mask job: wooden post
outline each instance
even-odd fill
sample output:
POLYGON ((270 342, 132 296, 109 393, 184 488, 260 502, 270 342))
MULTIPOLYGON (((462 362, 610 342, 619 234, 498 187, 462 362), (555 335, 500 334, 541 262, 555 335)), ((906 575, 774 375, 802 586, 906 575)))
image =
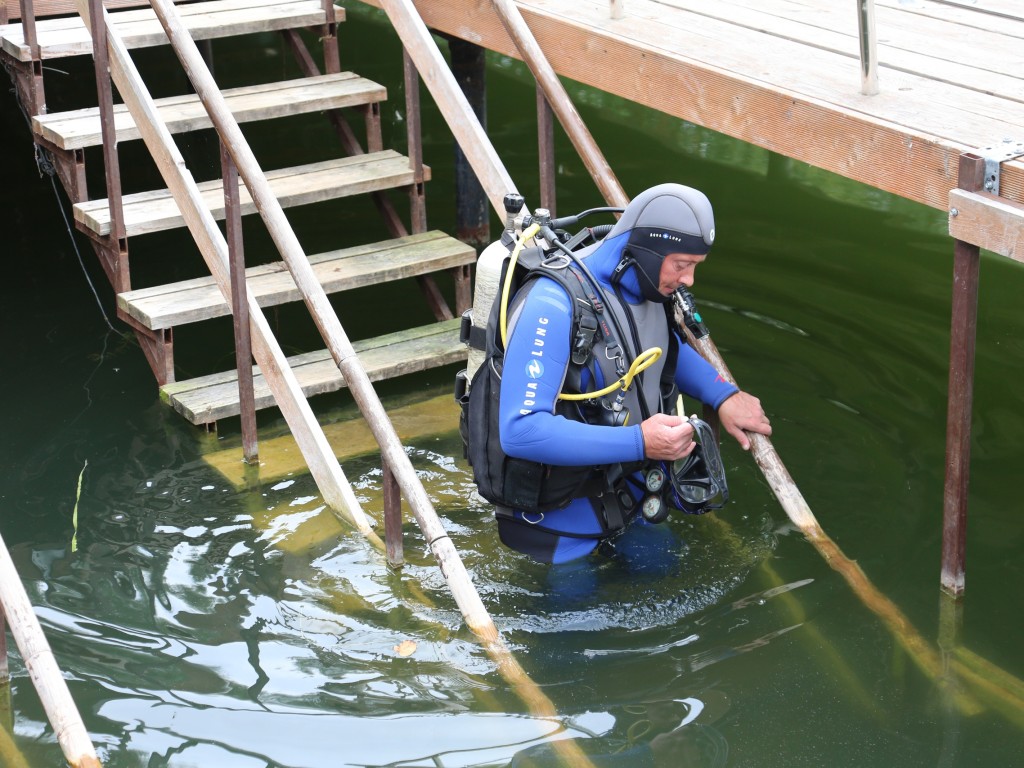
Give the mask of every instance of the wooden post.
POLYGON ((610 15, 612 19, 621 19, 624 15, 624 0, 610 0, 610 15))
POLYGON ((257 427, 256 423, 251 339, 248 306, 246 299, 246 279, 237 169, 222 141, 220 147, 223 186, 225 201, 225 228, 228 251, 236 363, 238 382, 241 428, 244 460, 250 464, 258 464, 257 427))
MULTIPOLYGON (((454 142, 455 162, 456 236, 459 240, 470 244, 480 250, 490 242, 490 214, 486 197, 459 143, 454 142)), ((452 69, 455 79, 485 132, 487 127, 486 102, 486 51, 483 47, 455 37, 448 37, 452 69)))
POLYGON ((329 74, 335 74, 341 72, 337 32, 337 23, 335 19, 334 0, 321 0, 325 16, 325 22, 321 29, 321 41, 323 46, 324 62, 324 71, 329 74))
POLYGON ((420 82, 418 73, 414 64, 407 52, 403 51, 403 66, 406 113, 407 141, 409 160, 414 176, 414 183, 409 191, 411 228, 413 233, 421 233, 426 231, 426 218, 420 100, 420 82))
POLYGON ((502 22, 547 98, 553 110, 608 204, 617 207, 625 207, 629 200, 561 83, 515 4, 512 0, 491 0, 502 22))
POLYGON ((32 0, 20 0, 21 21, 25 43, 28 47, 31 54, 29 82, 29 105, 33 115, 40 115, 46 112, 45 94, 42 63, 40 49, 37 41, 34 10, 32 0))
POLYGON ((100 764, 93 746, 51 650, 43 633, 30 601, 4 542, 0 535, 0 606, 5 614, 27 670, 65 758, 73 768, 98 768, 100 764))
POLYGON ((384 503, 385 542, 388 565, 394 568, 400 568, 404 563, 402 523, 401 491, 390 465, 386 460, 382 460, 382 488, 384 503))
POLYGON ((537 124, 540 192, 540 206, 550 211, 552 216, 556 216, 556 184, 555 171, 556 167, 554 141, 553 111, 539 83, 536 86, 537 124))
MULTIPOLYGON (((954 240, 954 267, 951 318, 951 337, 947 418, 946 463, 943 512, 943 534, 941 588, 951 595, 960 596, 965 589, 965 560, 971 429, 979 272, 980 266, 980 248, 965 241, 954 240)), ((982 188, 984 176, 984 159, 965 152, 960 159, 958 186, 974 193, 982 188)))
POLYGON ((106 189, 111 218, 109 235, 105 246, 101 246, 104 254, 108 260, 108 275, 116 294, 127 291, 131 289, 124 222, 122 192, 116 134, 113 113, 112 91, 105 28, 102 17, 98 12, 102 7, 102 0, 88 0, 94 21, 90 25, 90 34, 93 40, 94 67, 100 118, 106 189))

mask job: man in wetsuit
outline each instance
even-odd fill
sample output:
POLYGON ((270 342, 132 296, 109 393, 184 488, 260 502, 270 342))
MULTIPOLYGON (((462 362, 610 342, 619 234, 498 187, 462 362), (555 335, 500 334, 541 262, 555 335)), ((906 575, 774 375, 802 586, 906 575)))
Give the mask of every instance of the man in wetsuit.
POLYGON ((772 429, 758 399, 728 383, 671 329, 665 307, 676 288, 693 285, 695 269, 705 260, 715 237, 712 207, 703 192, 678 184, 663 184, 645 191, 630 203, 612 230, 600 243, 578 253, 584 264, 603 289, 607 325, 620 331, 601 337, 593 347, 590 364, 579 372, 572 369, 573 299, 561 284, 545 276, 532 281, 516 295, 509 309, 509 329, 500 391, 499 428, 501 448, 508 456, 554 466, 597 467, 611 476, 621 471, 615 491, 574 499, 566 506, 540 513, 497 507, 499 535, 504 544, 546 563, 560 563, 586 556, 603 542, 624 537, 643 520, 638 514, 643 480, 637 469, 645 460, 671 462, 694 451, 693 428, 682 415, 670 415, 663 382, 673 380, 680 391, 715 408, 723 428, 747 451, 750 445, 744 430, 769 435, 772 429), (555 405, 569 373, 578 373, 582 392, 596 391, 615 381, 645 350, 655 347, 667 352, 674 345, 678 354, 663 354, 637 376, 629 390, 620 395, 614 423, 599 417, 566 418, 555 405), (674 372, 662 370, 674 360, 674 372))

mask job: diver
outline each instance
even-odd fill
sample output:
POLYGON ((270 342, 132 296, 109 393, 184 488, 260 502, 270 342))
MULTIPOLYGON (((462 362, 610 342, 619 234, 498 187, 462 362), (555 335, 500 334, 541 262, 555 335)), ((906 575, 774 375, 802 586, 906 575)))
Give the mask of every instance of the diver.
MULTIPOLYGON (((564 563, 584 557, 604 544, 618 549, 645 522, 664 520, 663 499, 687 512, 707 511, 674 482, 698 455, 717 454, 717 445, 708 445, 710 430, 695 432, 701 420, 674 413, 679 391, 714 408, 722 426, 746 451, 750 445, 745 430, 770 436, 772 428, 759 400, 730 383, 685 342, 672 322, 671 302, 679 289, 693 286, 695 269, 705 260, 715 237, 713 210, 706 196, 694 188, 672 183, 654 186, 633 199, 602 241, 577 251, 578 258, 563 259, 564 273, 549 268, 526 282, 508 301, 504 349, 487 401, 497 428, 476 442, 491 442, 490 452, 510 456, 495 508, 500 539, 505 545, 544 563, 564 563), (590 308, 581 319, 580 304, 590 308)), ((477 483, 482 489, 487 471, 478 465, 498 463, 469 447, 477 483)), ((486 417, 470 413, 470 426, 486 417)), ((474 378, 470 401, 479 385, 474 378)))

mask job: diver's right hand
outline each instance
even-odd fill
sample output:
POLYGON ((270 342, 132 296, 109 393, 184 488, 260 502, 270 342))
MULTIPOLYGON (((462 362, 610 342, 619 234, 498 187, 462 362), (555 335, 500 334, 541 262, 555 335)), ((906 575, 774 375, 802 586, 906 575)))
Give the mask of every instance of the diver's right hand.
POLYGON ((693 440, 694 430, 689 421, 679 416, 664 414, 655 414, 640 424, 644 441, 644 451, 647 458, 655 460, 673 461, 689 455, 697 445, 693 440))

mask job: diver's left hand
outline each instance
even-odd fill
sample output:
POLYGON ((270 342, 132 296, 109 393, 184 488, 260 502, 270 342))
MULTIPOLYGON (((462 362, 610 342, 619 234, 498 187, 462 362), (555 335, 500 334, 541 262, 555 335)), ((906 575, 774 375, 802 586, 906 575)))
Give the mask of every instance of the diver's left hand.
POLYGON ((725 400, 718 408, 718 416, 724 429, 736 439, 744 451, 750 449, 750 441, 745 432, 753 432, 768 436, 772 433, 770 422, 762 407, 759 399, 743 391, 739 391, 725 400))

